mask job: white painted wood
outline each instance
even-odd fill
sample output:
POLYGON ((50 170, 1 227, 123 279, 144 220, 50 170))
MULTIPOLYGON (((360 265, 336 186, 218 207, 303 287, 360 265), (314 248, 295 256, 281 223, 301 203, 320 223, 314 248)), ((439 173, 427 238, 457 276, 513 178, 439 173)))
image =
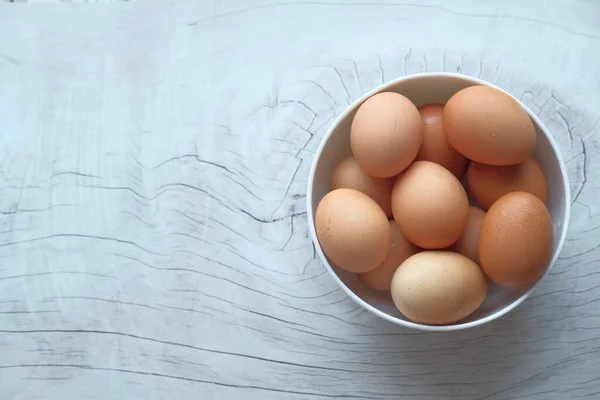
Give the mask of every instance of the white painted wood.
POLYGON ((293 399, 316 398, 405 399, 421 398, 508 399, 599 398, 600 276, 596 270, 600 256, 598 140, 600 96, 600 4, 591 1, 503 2, 488 1, 364 2, 271 2, 248 1, 67 5, 0 5, 0 394, 2 399, 293 399), (384 80, 422 70, 460 71, 499 84, 533 108, 556 136, 568 164, 574 197, 571 233, 559 263, 532 298, 511 314, 481 329, 445 334, 424 334, 392 326, 364 312, 342 294, 316 258, 306 230, 305 183, 313 153, 332 118, 361 93, 384 80))

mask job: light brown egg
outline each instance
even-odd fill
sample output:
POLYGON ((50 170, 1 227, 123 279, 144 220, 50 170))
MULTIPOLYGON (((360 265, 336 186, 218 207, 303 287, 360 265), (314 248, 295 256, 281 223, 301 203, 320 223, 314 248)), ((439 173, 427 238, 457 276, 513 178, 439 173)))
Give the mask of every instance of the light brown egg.
POLYGON ((449 141, 454 149, 466 157, 476 162, 491 165, 512 165, 520 163, 531 156, 536 146, 536 134, 532 121, 527 113, 516 100, 509 95, 499 90, 485 86, 473 86, 456 92, 447 102, 443 114, 443 127, 449 141))
POLYGON ((320 202, 315 213, 315 227, 320 246, 327 257, 337 266, 351 272, 365 272, 375 268, 383 262, 389 253, 391 244, 391 234, 387 217, 377 203, 365 194, 353 189, 342 188, 329 192, 320 202))
POLYGON ((442 117, 444 106, 443 104, 430 104, 422 106, 418 109, 422 120, 423 138, 421 146, 417 155, 416 160, 422 160, 434 162, 446 168, 456 176, 460 180, 464 173, 467 162, 467 159, 451 147, 443 130, 442 117))
POLYGON ((453 174, 440 165, 427 161, 416 161, 408 169, 397 178, 392 191, 392 207, 394 219, 405 237, 411 242, 424 249, 441 249, 451 245, 460 238, 466 226, 469 206, 467 195, 461 184, 453 174))
POLYGON ((493 166, 471 162, 467 170, 467 182, 469 190, 472 196, 479 204, 483 209, 489 209, 496 200, 508 193, 515 191, 523 191, 528 192, 536 196, 545 203, 548 196, 548 185, 542 169, 539 164, 532 156, 521 163, 509 166, 493 166))
POLYGON ((498 284, 506 287, 519 288, 531 285, 543 275, 547 268, 552 255, 553 238, 551 217, 544 203, 534 195, 524 192, 513 192, 505 195, 496 201, 488 211, 483 222, 479 238, 479 255, 482 268, 489 278, 498 284))
POLYGON ((410 242, 403 236, 395 222, 389 220, 392 242, 389 254, 382 264, 370 271, 363 273, 359 273, 358 277, 366 286, 379 291, 390 291, 392 276, 401 263, 411 256, 419 251, 419 248, 410 242))
POLYGON ((388 217, 392 216, 391 205, 391 193, 394 181, 392 178, 375 178, 369 175, 362 169, 353 156, 348 156, 337 166, 332 175, 331 182, 331 189, 334 190, 340 188, 348 188, 357 190, 367 195, 377 202, 388 217))
POLYGON ((479 236, 484 217, 485 217, 485 211, 475 207, 469 207, 468 217, 466 229, 458 241, 453 246, 454 251, 467 257, 479 265, 480 260, 479 259, 478 246, 479 236))
POLYGON ((418 110, 410 100, 398 93, 384 92, 374 95, 366 100, 358 109, 353 119, 351 127, 351 146, 353 154, 363 170, 374 177, 385 178, 397 175, 409 166, 416 156, 422 141, 422 133, 421 122, 418 110))
POLYGON ((466 257, 457 253, 445 251, 425 251, 416 254, 407 259, 397 270, 392 279, 391 293, 394 304, 403 315, 412 321, 419 323, 433 325, 440 325, 453 323, 466 317, 475 311, 483 302, 487 293, 487 281, 479 266, 466 257))

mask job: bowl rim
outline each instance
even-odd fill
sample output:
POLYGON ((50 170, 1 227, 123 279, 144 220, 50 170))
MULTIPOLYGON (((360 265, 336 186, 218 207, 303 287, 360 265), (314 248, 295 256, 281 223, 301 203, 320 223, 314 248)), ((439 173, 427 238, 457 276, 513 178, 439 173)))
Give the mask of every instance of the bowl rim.
POLYGON ((555 264, 563 247, 569 229, 571 210, 571 195, 567 170, 558 145, 538 116, 534 113, 518 99, 506 91, 489 82, 463 74, 442 72, 423 72, 399 77, 377 86, 354 100, 331 124, 322 139, 313 159, 309 174, 307 186, 307 214, 310 234, 317 253, 322 263, 337 283, 355 303, 381 318, 397 325, 418 330, 441 332, 454 331, 477 327, 502 317, 517 307, 527 299, 539 285, 555 264), (551 145, 558 162, 565 189, 565 214, 562 231, 555 251, 548 267, 543 275, 525 293, 508 305, 492 314, 477 320, 458 324, 438 326, 422 324, 403 320, 385 313, 366 302, 353 292, 338 276, 329 263, 318 241, 314 224, 314 218, 312 208, 313 189, 315 172, 325 146, 336 127, 365 100, 373 95, 386 90, 399 83, 425 78, 450 78, 459 79, 471 83, 495 88, 507 94, 517 101, 539 128, 551 145))

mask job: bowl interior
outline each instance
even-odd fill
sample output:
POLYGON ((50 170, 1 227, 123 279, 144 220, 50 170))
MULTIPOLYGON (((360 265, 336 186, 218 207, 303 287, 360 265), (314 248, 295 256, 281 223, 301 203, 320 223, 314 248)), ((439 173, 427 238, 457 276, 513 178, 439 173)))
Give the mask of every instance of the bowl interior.
MULTIPOLYGON (((483 323, 496 318, 514 308, 527 297, 532 288, 516 289, 508 289, 500 287, 490 282, 488 296, 485 302, 476 312, 456 324, 444 327, 429 327, 408 321, 395 307, 389 293, 384 293, 369 289, 362 284, 355 275, 336 267, 323 253, 318 245, 314 228, 313 216, 320 201, 330 190, 330 178, 334 169, 343 158, 351 154, 350 143, 350 127, 354 114, 361 103, 376 92, 391 91, 399 93, 410 99, 417 107, 430 103, 445 103, 455 93, 464 88, 478 84, 491 85, 473 78, 451 74, 423 74, 399 79, 375 89, 353 103, 345 113, 340 116, 326 136, 316 157, 312 172, 312 192, 309 199, 310 227, 318 251, 324 263, 329 265, 336 279, 349 295, 360 304, 384 318, 399 324, 412 327, 435 330, 458 329, 483 323)), ((534 156, 540 164, 548 181, 549 193, 548 208, 552 217, 554 239, 551 266, 555 262, 563 242, 568 223, 569 207, 569 191, 564 166, 554 140, 547 134, 538 118, 525 108, 531 117, 537 132, 537 145, 534 156)))

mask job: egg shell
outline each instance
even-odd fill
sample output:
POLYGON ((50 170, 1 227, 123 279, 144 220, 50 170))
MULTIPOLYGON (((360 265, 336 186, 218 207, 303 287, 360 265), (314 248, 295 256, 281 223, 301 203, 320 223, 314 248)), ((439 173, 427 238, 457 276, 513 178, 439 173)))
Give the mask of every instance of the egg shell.
POLYGON ((489 278, 503 287, 517 288, 527 287, 537 281, 545 272, 552 256, 553 233, 551 217, 544 203, 538 197, 526 192, 513 192, 505 195, 496 201, 488 211, 483 222, 479 238, 479 254, 481 266, 489 278))
POLYGON ((410 242, 403 236, 395 222, 392 219, 389 223, 392 241, 390 251, 383 263, 373 270, 363 273, 359 273, 357 276, 366 286, 379 291, 390 291, 392 277, 397 268, 409 257, 418 252, 419 248, 410 242))
POLYGON ((397 178, 392 191, 392 208, 394 218, 404 236, 411 242, 424 249, 440 249, 450 246, 458 240, 464 231, 467 221, 469 205, 467 195, 460 182, 452 173, 440 165, 427 161, 416 161, 408 169, 397 178))
POLYGON ((391 203, 391 193, 394 182, 393 178, 376 178, 371 176, 364 171, 353 156, 349 156, 340 162, 332 174, 331 183, 331 189, 348 188, 357 190, 367 195, 377 202, 388 217, 392 216, 391 203))
POLYGON ((454 251, 467 257, 479 265, 480 262, 479 257, 478 246, 479 236, 483 220, 486 214, 485 211, 472 206, 469 207, 468 218, 466 228, 459 240, 454 244, 452 248, 454 251))
POLYGON ((466 317, 475 311, 483 302, 487 293, 487 281, 479 266, 468 258, 457 253, 446 251, 425 251, 416 254, 407 259, 397 270, 392 278, 391 293, 394 304, 403 315, 412 321, 419 323, 433 325, 440 325, 453 323, 466 317))
POLYGON ((466 165, 468 160, 450 146, 443 129, 442 117, 444 106, 443 104, 427 104, 418 109, 421 117, 422 123, 423 140, 421 146, 417 155, 416 160, 430 161, 438 164, 446 168, 460 180, 464 174, 466 165))
POLYGON ((536 133, 532 121, 527 113, 516 100, 506 93, 497 89, 485 86, 472 86, 459 91, 448 100, 443 112, 443 128, 452 147, 466 157, 476 162, 491 165, 514 165, 522 162, 531 156, 536 146, 536 133))
POLYGON ((471 162, 467 170, 467 185, 472 196, 478 203, 482 207, 487 210, 491 207, 493 203, 505 194, 516 191, 523 191, 528 192, 538 197, 542 202, 546 203, 548 196, 548 184, 542 169, 539 164, 532 156, 521 163, 509 166, 493 166, 471 162))
POLYGON ((332 191, 325 195, 318 205, 315 216, 315 226, 318 240, 323 251, 335 265, 351 272, 365 272, 375 268, 383 262, 389 253, 391 244, 391 235, 388 219, 377 203, 365 194, 353 189, 342 188, 332 191))
POLYGON ((352 152, 362 169, 372 176, 380 178, 385 178, 397 175, 409 166, 416 156, 422 141, 422 132, 420 115, 414 104, 405 97, 397 93, 389 92, 383 92, 373 95, 361 104, 352 121, 350 139, 352 152))

